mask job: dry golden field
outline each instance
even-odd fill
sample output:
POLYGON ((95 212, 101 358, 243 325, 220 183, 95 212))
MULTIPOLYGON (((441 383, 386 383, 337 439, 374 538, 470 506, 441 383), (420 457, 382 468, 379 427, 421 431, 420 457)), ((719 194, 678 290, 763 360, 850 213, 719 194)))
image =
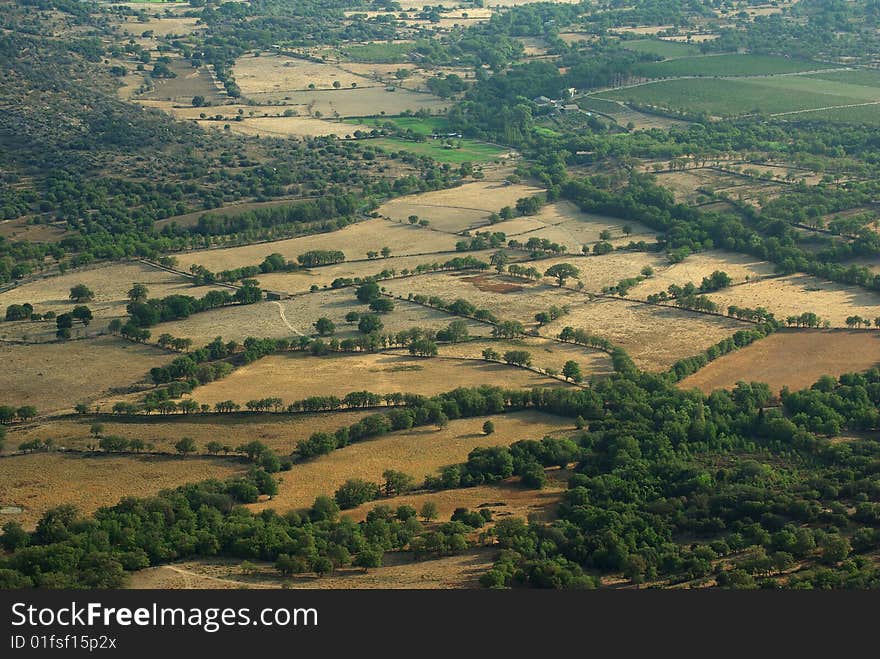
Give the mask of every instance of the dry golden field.
POLYGON ((247 400, 279 396, 287 403, 313 396, 335 395, 341 397, 353 391, 367 390, 379 394, 402 392, 432 395, 457 388, 490 384, 511 388, 552 387, 565 386, 562 382, 522 368, 474 360, 418 358, 407 355, 373 354, 359 354, 344 356, 314 357, 293 353, 286 355, 270 356, 238 369, 226 378, 197 388, 191 396, 200 403, 214 403, 226 400, 233 400, 243 405, 247 400))
MULTIPOLYGON (((5 309, 7 305, 30 303, 38 314, 52 311, 59 314, 71 311, 76 304, 69 299, 70 289, 79 284, 85 284, 94 294, 94 300, 84 303, 92 312, 95 318, 88 329, 90 333, 104 330, 108 319, 126 316, 127 293, 135 283, 145 284, 149 291, 149 297, 157 298, 175 294, 201 297, 217 286, 194 287, 189 278, 138 262, 128 262, 87 268, 31 281, 0 294, 0 308, 5 309)), ((0 338, 20 338, 22 332, 27 332, 34 338, 54 338, 55 323, 33 323, 25 321, 12 323, 0 322, 0 338)))
POLYGON ((387 88, 383 86, 297 91, 266 91, 247 94, 247 98, 263 103, 284 103, 296 107, 301 115, 319 116, 315 112, 320 112, 322 117, 355 117, 364 116, 366 108, 372 114, 398 115, 407 110, 414 111, 424 109, 435 113, 445 111, 452 103, 448 100, 443 100, 431 94, 415 92, 395 85, 387 88))
POLYGON ((0 459, 0 504, 24 507, 23 513, 7 516, 32 529, 40 517, 49 509, 64 504, 73 504, 85 514, 90 514, 100 507, 114 505, 125 496, 145 497, 156 494, 161 490, 212 478, 226 478, 246 471, 246 464, 229 459, 201 457, 112 456, 50 452, 25 455, 9 456, 0 459))
POLYGON ((217 271, 249 265, 257 265, 267 256, 273 253, 279 253, 287 259, 295 261, 297 256, 311 250, 340 250, 350 259, 365 259, 368 251, 379 251, 387 245, 394 255, 406 255, 455 250, 455 244, 460 238, 442 233, 393 222, 378 218, 356 223, 334 232, 317 234, 283 240, 244 246, 195 251, 178 255, 179 269, 188 270, 191 264, 199 264, 213 271, 217 271))
POLYGON ((716 271, 726 272, 735 284, 774 274, 774 264, 743 254, 716 250, 692 254, 679 263, 654 266, 655 274, 631 289, 629 295, 634 298, 643 299, 652 294, 667 290, 673 284, 681 286, 691 282, 699 286, 704 278, 716 271))
MULTIPOLYGON (((535 266, 543 272, 554 265, 561 263, 570 263, 580 270, 579 278, 584 284, 584 291, 593 292, 601 292, 607 287, 615 285, 623 279, 638 277, 643 268, 647 266, 657 270, 667 265, 667 258, 654 252, 617 251, 601 256, 579 256, 573 255, 553 257, 536 262, 535 266)), ((556 286, 557 279, 546 276, 542 281, 545 285, 556 286)), ((566 286, 572 286, 572 280, 567 280, 566 286)))
POLYGON ((489 213, 497 212, 504 206, 515 206, 518 199, 535 195, 544 192, 542 188, 519 184, 506 185, 502 183, 491 181, 480 181, 462 185, 457 187, 401 197, 390 201, 379 207, 378 212, 395 220, 404 221, 411 215, 416 215, 420 218, 429 220, 432 228, 455 233, 476 228, 484 229, 489 213))
MULTIPOLYGON (((129 439, 139 439, 161 452, 175 452, 174 445, 181 437, 192 437, 196 443, 199 452, 204 453, 207 442, 218 441, 234 448, 254 440, 260 441, 280 455, 287 455, 295 449, 298 442, 319 431, 332 432, 342 426, 351 425, 370 412, 362 411, 341 411, 330 413, 298 414, 236 414, 201 414, 169 417, 143 416, 124 421, 106 417, 96 421, 103 426, 102 436, 120 436, 129 439)), ((51 438, 56 447, 84 450, 96 441, 89 431, 96 420, 93 416, 53 418, 39 423, 8 428, 6 453, 14 452, 20 443, 37 439, 51 438)))
POLYGON ((223 130, 227 124, 231 131, 238 134, 265 137, 319 137, 333 135, 342 138, 351 138, 356 130, 371 131, 372 127, 364 125, 355 125, 305 116, 286 117, 247 118, 241 121, 234 121, 227 123, 219 121, 198 121, 199 125, 208 129, 223 130))
POLYGON ((880 295, 861 288, 826 281, 807 275, 797 274, 784 277, 769 279, 721 290, 708 296, 724 309, 731 305, 754 308, 761 306, 774 313, 777 319, 784 321, 788 315, 798 315, 804 312, 814 312, 824 319, 830 321, 832 327, 845 327, 846 317, 858 315, 872 320, 880 314, 880 295))
MULTIPOLYGON (((368 306, 358 303, 353 288, 337 290, 324 290, 279 301, 269 301, 243 306, 231 306, 193 315, 184 320, 161 323, 152 329, 154 337, 166 332, 176 337, 191 338, 197 346, 205 345, 219 335, 228 340, 240 341, 250 336, 261 338, 287 338, 312 334, 314 330, 313 325, 320 317, 327 317, 336 324, 336 338, 354 337, 358 332, 356 324, 347 323, 344 316, 349 312, 369 313, 368 306)), ((455 317, 443 312, 399 299, 393 312, 382 315, 383 333, 394 333, 415 327, 439 329, 447 326, 455 317)), ((492 330, 487 324, 466 320, 472 335, 486 335, 492 330)))
POLYGON ((844 373, 861 371, 880 365, 880 332, 865 330, 782 330, 745 348, 715 360, 696 373, 681 381, 679 385, 683 389, 697 388, 706 393, 716 389, 733 387, 739 381, 767 382, 775 393, 785 386, 793 390, 809 387, 822 375, 838 376, 844 373))
MULTIPOLYGON (((264 289, 294 293, 308 291, 313 284, 322 287, 330 286, 336 278, 363 278, 377 275, 385 270, 392 271, 399 275, 405 270, 414 270, 417 266, 429 264, 440 264, 458 257, 467 256, 489 263, 491 256, 498 250, 469 251, 466 255, 459 252, 439 252, 418 256, 396 256, 358 261, 349 261, 337 264, 291 272, 277 272, 259 275, 258 279, 264 289)), ((416 287, 418 279, 410 279, 403 280, 412 282, 416 287)))
MULTIPOLYGON (((443 430, 432 426, 396 432, 374 439, 354 443, 308 462, 295 464, 290 471, 280 473, 278 492, 271 500, 249 505, 250 509, 259 510, 270 508, 282 511, 309 507, 319 495, 332 495, 347 479, 358 478, 381 484, 383 471, 393 469, 413 476, 417 485, 421 484, 426 476, 438 474, 440 469, 448 465, 465 462, 470 451, 477 447, 506 446, 523 439, 539 439, 548 434, 560 435, 575 429, 572 420, 536 412, 517 412, 492 417, 454 420, 443 430), (492 435, 484 435, 481 429, 486 418, 491 418, 497 429, 492 435)), ((394 506, 405 502, 395 498, 387 501, 394 506)))
POLYGON ((351 73, 331 64, 321 63, 279 55, 264 54, 260 56, 246 55, 238 59, 233 68, 233 74, 245 97, 259 94, 309 90, 309 84, 320 90, 334 90, 334 83, 339 83, 340 88, 349 88, 354 84, 358 88, 374 87, 379 84, 369 78, 351 73))
POLYGON ((135 589, 249 589, 272 588, 309 589, 419 589, 478 588, 481 574, 491 568, 496 551, 489 547, 469 549, 459 554, 415 562, 407 553, 389 553, 385 555, 383 566, 365 572, 359 568, 342 568, 320 578, 314 575, 299 575, 292 577, 282 577, 271 563, 258 563, 254 573, 243 574, 239 562, 220 559, 175 563, 141 570, 131 575, 129 587, 135 589))
MULTIPOLYGON (((534 315, 540 311, 546 311, 552 306, 562 307, 583 302, 584 295, 565 288, 561 289, 549 283, 537 283, 492 273, 487 273, 476 276, 463 273, 440 273, 409 279, 401 279, 384 282, 385 286, 392 294, 406 298, 409 293, 440 297, 449 302, 461 298, 469 301, 478 307, 488 309, 502 320, 518 320, 525 324, 535 324, 534 315)), ((543 261, 535 266, 543 270, 543 261)))
POLYGON ((541 333, 547 335, 556 335, 566 325, 602 336, 625 349, 640 368, 650 371, 666 370, 678 359, 696 354, 748 325, 730 319, 688 312, 669 307, 661 307, 620 299, 598 299, 572 306, 569 314, 546 326, 541 333))
POLYGON ((147 386, 149 368, 169 363, 175 355, 149 345, 131 343, 122 339, 107 336, 98 338, 58 343, 31 345, 0 344, 0 358, 7 364, 4 377, 0 381, 0 399, 5 404, 19 406, 34 405, 40 414, 72 410, 76 404, 82 402, 91 403, 107 396, 147 386))
POLYGON ((600 233, 606 230, 611 232, 613 244, 625 244, 631 241, 654 241, 656 234, 651 229, 636 222, 624 222, 616 218, 605 217, 581 212, 572 202, 562 201, 544 205, 537 215, 520 217, 493 225, 490 230, 504 232, 509 239, 514 238, 523 243, 534 237, 550 240, 566 247, 568 252, 580 254, 584 244, 594 243, 600 241, 600 233), (622 228, 627 225, 632 230, 630 235, 625 235, 622 228))
POLYGON ((154 100, 169 100, 182 103, 190 102, 194 96, 200 95, 210 102, 215 103, 220 102, 228 98, 225 91, 215 80, 207 67, 194 68, 188 63, 181 60, 173 60, 168 66, 177 76, 173 78, 154 80, 152 90, 142 95, 142 98, 154 100))
POLYGON ((181 16, 167 17, 151 17, 146 21, 126 21, 119 24, 119 29, 128 34, 140 36, 146 31, 152 32, 155 37, 184 36, 205 30, 206 26, 198 18, 181 16))
POLYGON ((507 350, 525 350, 531 353, 532 363, 536 368, 561 370, 566 361, 573 360, 579 364, 586 380, 593 375, 606 375, 612 372, 610 357, 606 353, 581 346, 566 344, 535 337, 528 337, 514 340, 498 340, 469 341, 461 343, 441 345, 439 351, 442 356, 469 358, 481 358, 483 349, 491 348, 501 355, 507 350))

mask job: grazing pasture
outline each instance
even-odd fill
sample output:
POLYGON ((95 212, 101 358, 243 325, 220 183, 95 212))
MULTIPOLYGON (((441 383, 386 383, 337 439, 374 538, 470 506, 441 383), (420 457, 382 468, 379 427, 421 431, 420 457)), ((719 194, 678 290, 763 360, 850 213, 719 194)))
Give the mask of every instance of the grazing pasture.
POLYGON ((237 247, 219 248, 183 253, 177 256, 180 269, 187 271, 192 264, 199 264, 215 272, 250 265, 257 265, 270 254, 279 253, 287 260, 295 261, 298 255, 314 250, 338 250, 343 252, 347 259, 365 259, 369 250, 379 252, 384 247, 390 247, 392 255, 407 255, 454 251, 459 238, 435 231, 427 230, 404 223, 392 222, 377 217, 353 224, 336 231, 237 247))
POLYGON ((166 364, 174 358, 173 354, 150 345, 132 343, 122 339, 107 336, 97 338, 59 343, 24 345, 0 344, 0 359, 7 364, 4 377, 0 381, 0 402, 14 406, 34 405, 40 414, 62 412, 72 412, 75 405, 81 402, 92 403, 107 395, 141 389, 149 386, 147 375, 150 368, 166 364))
POLYGON ((626 300, 598 299, 572 306, 570 313, 547 326, 541 333, 555 336, 563 327, 568 326, 605 337, 628 352, 638 367, 650 371, 659 371, 667 369, 679 359, 696 354, 748 325, 730 319, 688 312, 668 307, 659 307, 626 300))
MULTIPOLYGON (((297 442, 319 431, 332 432, 344 425, 351 425, 367 414, 367 411, 340 411, 331 413, 316 413, 289 415, 261 414, 197 414, 182 416, 139 416, 122 419, 102 417, 99 422, 103 427, 102 436, 120 436, 130 440, 139 438, 156 451, 173 453, 175 443, 182 437, 191 437, 196 443, 198 452, 205 453, 207 442, 218 441, 233 448, 256 440, 261 442, 280 455, 288 455, 296 448, 297 442)), ((90 415, 49 419, 39 423, 10 428, 6 451, 13 451, 19 444, 36 439, 52 438, 55 446, 83 450, 96 441, 90 430, 96 418, 90 415)))
MULTIPOLYGON (((251 508, 259 510, 269 508, 283 510, 309 507, 316 497, 323 494, 331 494, 348 479, 357 478, 378 483, 382 482, 382 473, 390 468, 414 476, 416 484, 423 482, 426 476, 437 475, 442 467, 467 461, 468 452, 478 447, 507 446, 520 439, 540 439, 546 435, 562 436, 574 430, 572 420, 536 412, 518 412, 490 417, 496 429, 490 436, 481 431, 485 418, 451 420, 446 428, 441 429, 431 426, 396 432, 374 439, 358 442, 309 461, 295 464, 291 470, 280 475, 279 492, 270 501, 252 504, 251 508)), ((396 498, 388 502, 396 505, 396 498)))
POLYGON ((387 202, 378 209, 379 213, 399 222, 406 222, 409 215, 416 215, 421 219, 429 219, 431 227, 443 231, 456 233, 477 228, 491 230, 496 230, 488 226, 488 216, 506 206, 515 206, 518 199, 535 195, 544 192, 542 188, 520 184, 507 185, 493 181, 478 181, 453 188, 400 197, 387 202))
POLYGON ((69 453, 48 452, 0 458, 0 504, 20 506, 24 509, 21 513, 8 516, 10 521, 18 521, 27 528, 33 529, 40 517, 48 510, 63 504, 72 504, 85 514, 91 514, 100 507, 115 505, 125 496, 145 497, 157 494, 161 490, 212 478, 225 478, 245 473, 247 465, 232 459, 201 457, 184 458, 140 455, 88 455, 69 453))
POLYGON ((774 393, 786 386, 793 390, 809 387, 823 375, 838 376, 845 373, 865 370, 880 365, 880 333, 866 330, 782 330, 740 350, 721 357, 680 382, 679 386, 684 389, 697 388, 706 394, 715 389, 731 389, 738 381, 768 383, 774 393))
POLYGON ((472 360, 419 358, 403 355, 378 353, 315 357, 298 354, 273 355, 238 369, 226 378, 197 388, 191 396, 199 402, 211 404, 229 399, 243 404, 248 400, 277 396, 288 402, 315 396, 343 396, 350 392, 365 390, 380 394, 399 392, 433 395, 460 387, 469 387, 490 384, 511 388, 552 387, 566 386, 562 382, 525 369, 494 363, 472 360))
POLYGON ((872 320, 880 314, 880 295, 862 288, 826 281, 803 274, 797 274, 784 277, 769 279, 721 290, 708 296, 724 309, 731 305, 754 308, 761 306, 774 313, 778 319, 784 321, 788 315, 798 315, 805 312, 814 312, 836 328, 846 327, 845 321, 849 316, 858 315, 872 320))

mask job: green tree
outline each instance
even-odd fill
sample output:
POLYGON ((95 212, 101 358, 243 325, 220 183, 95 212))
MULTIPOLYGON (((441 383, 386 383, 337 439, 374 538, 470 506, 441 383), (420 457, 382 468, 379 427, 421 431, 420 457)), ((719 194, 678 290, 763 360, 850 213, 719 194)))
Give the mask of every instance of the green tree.
POLYGON ((561 288, 567 279, 572 278, 577 278, 581 271, 574 265, 567 263, 560 263, 550 267, 545 271, 544 276, 553 277, 557 278, 558 284, 561 288))
POLYGON ((419 512, 419 514, 425 522, 430 522, 438 517, 438 508, 435 502, 431 501, 426 501, 422 506, 419 512))
POLYGON ((77 284, 70 289, 69 298, 71 301, 79 303, 82 302, 89 302, 94 299, 94 295, 93 291, 83 284, 77 284))
POLYGON ((193 453, 198 449, 193 438, 189 437, 183 437, 174 444, 174 447, 177 452, 184 456, 188 454, 193 453))
POLYGON ((321 317, 314 324, 317 331, 320 336, 329 336, 335 334, 335 325, 329 318, 321 317))
POLYGON ((494 423, 490 420, 486 420, 482 426, 482 430, 485 435, 490 435, 495 432, 495 428, 494 423))
POLYGON ((572 382, 579 383, 583 380, 583 376, 579 364, 573 360, 567 360, 563 367, 562 373, 565 378, 572 381, 572 382))

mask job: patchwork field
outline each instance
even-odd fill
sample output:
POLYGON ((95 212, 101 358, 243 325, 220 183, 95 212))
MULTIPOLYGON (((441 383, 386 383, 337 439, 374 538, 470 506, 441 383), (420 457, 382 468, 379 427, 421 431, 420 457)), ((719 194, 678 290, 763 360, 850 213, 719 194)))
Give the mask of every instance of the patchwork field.
POLYGON ((823 375, 838 376, 845 373, 865 370, 880 365, 880 332, 860 330, 834 330, 790 331, 782 330, 747 347, 719 358, 680 382, 679 386, 685 389, 696 388, 706 393, 716 389, 734 387, 737 381, 757 381, 769 384, 773 392, 778 392, 784 385, 793 390, 809 387, 823 375))
POLYGON ((59 343, 32 345, 0 344, 0 359, 7 363, 6 374, 0 381, 0 399, 5 404, 18 406, 33 405, 42 414, 72 410, 78 402, 92 402, 115 392, 121 393, 146 386, 149 368, 169 363, 175 355, 149 345, 133 343, 109 336, 92 339, 59 343))
POLYGON ((73 504, 84 514, 90 514, 100 507, 114 505, 125 496, 144 497, 156 494, 161 490, 212 478, 226 478, 246 471, 246 465, 229 459, 198 457, 179 458, 147 456, 87 456, 75 454, 51 452, 0 458, 0 504, 23 507, 23 512, 13 515, 4 515, 3 519, 19 521, 27 528, 33 528, 40 517, 48 510, 62 504, 73 504))
POLYGON ((286 259, 295 261, 297 256, 311 250, 340 250, 350 259, 365 259, 368 251, 379 251, 387 245, 393 255, 424 254, 441 251, 454 251, 456 242, 461 239, 442 233, 378 218, 355 223, 337 231, 238 247, 194 251, 177 255, 180 270, 188 270, 191 265, 199 264, 214 272, 249 265, 257 265, 267 256, 273 253, 279 253, 286 259))
POLYGON ((561 382, 525 369, 475 360, 433 359, 418 358, 407 355, 372 354, 342 356, 317 357, 291 354, 270 356, 238 369, 225 379, 197 388, 191 396, 200 403, 213 403, 226 400, 233 400, 242 404, 251 399, 277 396, 289 402, 312 396, 342 396, 353 391, 367 390, 376 393, 405 392, 432 395, 458 388, 493 383, 510 388, 553 387, 566 386, 561 382))
POLYGON ((623 300, 596 299, 573 306, 569 314, 546 326, 541 332, 546 335, 556 335, 565 325, 603 336, 626 350, 640 368, 650 371, 666 370, 678 359, 695 355, 747 325, 727 318, 710 316, 623 300))
POLYGON ((543 192, 541 188, 519 184, 509 185, 490 181, 469 183, 453 188, 397 198, 381 206, 378 211, 382 214, 400 222, 406 222, 409 215, 416 215, 422 219, 428 219, 432 227, 442 231, 459 232, 486 225, 489 213, 497 212, 504 206, 515 206, 517 200, 543 192))
POLYGON ((431 140, 424 142, 418 142, 391 137, 370 139, 367 143, 391 153, 404 151, 423 156, 428 156, 440 162, 459 164, 465 162, 479 163, 505 157, 509 157, 514 151, 490 144, 464 138, 456 139, 453 146, 445 144, 440 140, 431 140))
MULTIPOLYGON (((522 439, 539 439, 548 434, 559 436, 575 429, 571 420, 535 412, 518 412, 490 417, 497 428, 492 435, 484 435, 481 430, 485 418, 452 420, 446 428, 421 427, 406 431, 400 431, 375 439, 355 443, 310 461, 296 464, 290 471, 282 473, 278 493, 270 501, 249 505, 253 509, 271 508, 283 510, 309 507, 316 497, 323 494, 331 494, 349 478, 358 478, 377 483, 382 482, 382 473, 389 468, 414 476, 415 483, 421 483, 427 475, 437 475, 443 466, 466 461, 468 453, 476 447, 505 446, 522 439)), ((390 503, 399 505, 396 497, 390 503)))
POLYGON ((798 274, 789 276, 764 280, 711 293, 709 297, 724 309, 731 305, 754 308, 761 305, 775 314, 778 319, 784 321, 787 316, 810 311, 829 321, 832 327, 845 327, 846 318, 853 315, 859 315, 873 320, 880 311, 880 295, 861 288, 829 282, 807 275, 798 274))

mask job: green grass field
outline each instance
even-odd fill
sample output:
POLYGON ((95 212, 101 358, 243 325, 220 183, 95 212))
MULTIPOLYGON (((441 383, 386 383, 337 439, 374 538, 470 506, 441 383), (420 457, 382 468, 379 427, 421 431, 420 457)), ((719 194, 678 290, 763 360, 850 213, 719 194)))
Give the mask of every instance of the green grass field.
POLYGON ((577 99, 577 103, 583 110, 602 113, 612 115, 619 113, 622 109, 618 103, 611 101, 593 97, 586 97, 577 99))
POLYGON ((626 49, 636 52, 655 55, 666 59, 676 57, 699 56, 701 52, 698 46, 684 43, 654 39, 639 39, 622 41, 621 46, 626 49))
POLYGON ((805 112, 786 116, 787 119, 794 120, 802 119, 805 120, 822 120, 853 124, 862 124, 876 126, 880 126, 880 105, 865 105, 855 107, 839 108, 832 110, 823 110, 812 112, 805 112))
POLYGON ((465 162, 482 162, 494 160, 508 151, 496 146, 465 139, 455 141, 456 143, 461 142, 462 148, 445 148, 441 141, 413 142, 395 138, 374 138, 365 143, 377 146, 389 152, 406 151, 419 155, 431 157, 438 161, 453 164, 459 164, 465 162))
POLYGON ((351 61, 370 63, 400 63, 408 60, 407 54, 413 50, 415 43, 407 42, 403 43, 373 43, 349 46, 341 48, 342 55, 351 61))
POLYGON ((804 60, 795 60, 782 57, 755 55, 723 54, 697 57, 684 57, 679 59, 642 64, 636 69, 638 73, 647 77, 719 76, 747 76, 800 72, 826 68, 830 65, 804 60))
POLYGON ((808 74, 808 77, 842 83, 872 87, 880 87, 880 71, 876 70, 862 69, 847 71, 841 71, 813 74, 808 74))
POLYGON ((694 114, 704 112, 714 116, 728 117, 754 113, 771 114, 862 103, 873 100, 880 100, 880 90, 860 86, 796 76, 747 80, 693 79, 665 81, 602 93, 603 97, 637 104, 643 106, 654 106, 694 114))
POLYGON ((370 125, 379 127, 387 123, 391 123, 400 129, 405 130, 412 130, 414 133, 427 136, 437 132, 449 132, 449 125, 447 119, 440 117, 432 117, 426 118, 398 116, 385 116, 381 117, 358 117, 346 119, 346 123, 360 124, 370 125))

